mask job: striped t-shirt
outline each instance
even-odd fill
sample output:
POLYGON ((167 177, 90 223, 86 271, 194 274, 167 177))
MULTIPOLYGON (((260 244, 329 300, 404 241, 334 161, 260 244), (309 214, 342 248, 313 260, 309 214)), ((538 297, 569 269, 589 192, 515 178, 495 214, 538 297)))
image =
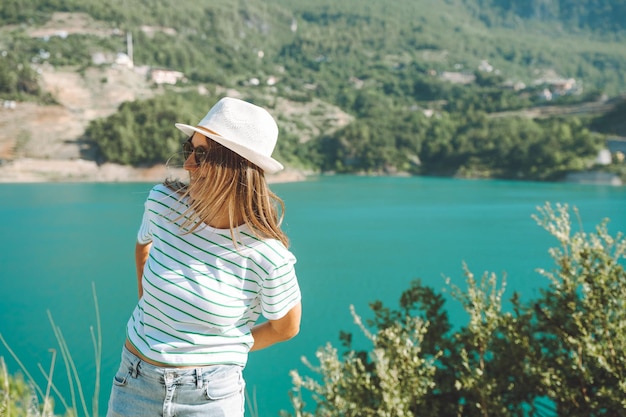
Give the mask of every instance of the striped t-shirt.
POLYGON ((218 229, 203 225, 191 233, 183 233, 180 228, 182 214, 187 208, 186 201, 163 185, 157 185, 151 191, 145 203, 145 210, 138 236, 139 243, 153 243, 142 276, 143 294, 127 325, 127 337, 137 350, 150 359, 161 363, 181 366, 194 365, 229 364, 245 365, 248 352, 253 343, 251 329, 261 314, 269 320, 279 319, 300 301, 300 292, 294 268, 295 256, 276 239, 259 239, 244 225, 235 230, 236 246, 232 240, 230 230, 218 229))

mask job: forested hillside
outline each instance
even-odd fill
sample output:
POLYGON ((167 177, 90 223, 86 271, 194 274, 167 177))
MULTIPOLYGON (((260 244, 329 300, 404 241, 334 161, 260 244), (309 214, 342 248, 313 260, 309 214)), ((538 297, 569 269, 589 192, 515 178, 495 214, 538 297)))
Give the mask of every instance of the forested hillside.
POLYGON ((153 163, 164 155, 125 152, 150 145, 135 134, 143 124, 170 142, 163 148, 174 149, 180 138, 171 137, 171 122, 188 118, 180 104, 180 96, 198 102, 191 91, 200 85, 212 92, 218 87, 235 88, 248 98, 271 108, 279 97, 299 104, 319 100, 338 106, 355 118, 350 125, 304 142, 298 129, 285 129, 279 155, 291 164, 325 171, 430 174, 547 180, 560 178, 568 172, 591 169, 598 150, 604 146, 605 135, 595 133, 600 114, 533 119, 521 111, 544 106, 605 101, 626 91, 626 1, 587 0, 535 0, 523 3, 506 0, 401 0, 393 2, 378 0, 313 1, 291 0, 217 2, 158 0, 143 1, 51 0, 4 0, 0 9, 0 98, 51 102, 55 99, 40 90, 36 67, 44 63, 57 67, 71 67, 79 71, 95 65, 94 56, 127 52, 127 34, 133 35, 133 66, 174 70, 185 75, 167 94, 173 95, 120 109, 121 115, 94 122, 84 137, 98 147, 103 160, 134 164, 153 163), (41 37, 29 35, 28 29, 46 24, 54 12, 86 13, 102 31, 41 37), (113 129, 123 116, 126 129, 113 129))
POLYGON ((624 16, 626 12, 626 2, 622 1, 608 0, 528 0, 523 2, 511 0, 469 0, 464 2, 470 10, 486 24, 503 26, 516 25, 520 23, 520 18, 527 22, 535 20, 558 25, 570 30, 586 30, 596 33, 607 34, 624 31, 625 25, 624 16))

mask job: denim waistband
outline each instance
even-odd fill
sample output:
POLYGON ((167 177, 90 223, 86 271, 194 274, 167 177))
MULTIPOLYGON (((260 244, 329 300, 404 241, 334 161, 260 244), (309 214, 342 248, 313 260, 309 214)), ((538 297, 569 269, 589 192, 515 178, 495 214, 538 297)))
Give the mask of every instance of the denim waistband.
POLYGON ((227 369, 237 368, 241 369, 241 366, 229 364, 179 368, 175 367, 159 367, 144 361, 129 350, 124 346, 122 352, 122 362, 128 365, 130 376, 135 377, 140 374, 145 378, 169 384, 174 383, 178 385, 195 385, 201 388, 203 379, 211 375, 225 371, 227 369))

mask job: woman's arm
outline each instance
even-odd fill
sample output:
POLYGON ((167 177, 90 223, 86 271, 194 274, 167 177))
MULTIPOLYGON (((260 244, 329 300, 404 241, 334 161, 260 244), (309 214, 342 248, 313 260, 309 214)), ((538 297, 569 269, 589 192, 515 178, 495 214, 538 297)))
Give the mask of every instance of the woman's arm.
POLYGON ((251 351, 259 350, 270 346, 276 343, 288 340, 292 338, 298 334, 300 328, 301 314, 301 303, 297 303, 285 316, 277 320, 269 320, 252 328, 252 334, 254 341, 251 351))
POLYGON ((152 243, 142 244, 137 241, 135 248, 135 259, 137 280, 138 288, 138 294, 140 299, 143 294, 142 282, 142 278, 144 266, 147 260, 149 255, 149 251, 152 243))

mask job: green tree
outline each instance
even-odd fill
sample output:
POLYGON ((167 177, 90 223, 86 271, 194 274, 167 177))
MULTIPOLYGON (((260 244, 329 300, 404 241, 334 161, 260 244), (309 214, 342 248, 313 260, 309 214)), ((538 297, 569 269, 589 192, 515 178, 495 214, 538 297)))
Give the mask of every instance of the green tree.
POLYGON ((107 118, 93 121, 89 124, 85 134, 88 140, 95 144, 103 161, 132 165, 150 165, 160 163, 183 164, 180 155, 180 145, 183 139, 173 125, 178 122, 187 123, 195 123, 200 116, 191 116, 197 114, 199 108, 208 108, 210 103, 214 103, 215 98, 202 96, 196 93, 180 94, 169 93, 150 99, 123 103, 115 114, 107 118))

